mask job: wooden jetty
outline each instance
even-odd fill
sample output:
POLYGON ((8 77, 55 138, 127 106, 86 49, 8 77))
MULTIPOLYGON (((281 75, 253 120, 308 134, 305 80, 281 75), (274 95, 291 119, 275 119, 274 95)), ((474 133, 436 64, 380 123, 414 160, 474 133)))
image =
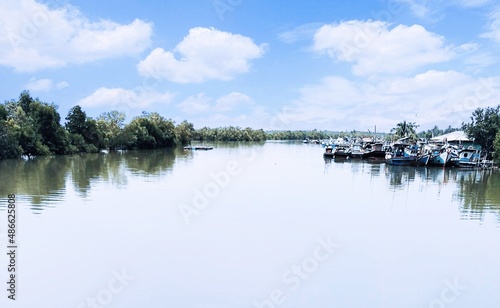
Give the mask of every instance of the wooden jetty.
POLYGON ((182 149, 187 150, 211 150, 214 148, 211 146, 198 145, 196 146, 186 146, 182 149))

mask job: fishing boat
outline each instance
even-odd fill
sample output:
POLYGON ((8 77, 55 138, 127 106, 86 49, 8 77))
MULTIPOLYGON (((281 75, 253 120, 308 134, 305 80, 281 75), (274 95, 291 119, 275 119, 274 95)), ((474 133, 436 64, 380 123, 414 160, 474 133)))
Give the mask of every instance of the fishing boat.
POLYGON ((330 146, 328 146, 325 148, 325 152, 323 154, 324 158, 325 157, 333 158, 334 156, 334 147, 330 146))
POLYGON ((337 145, 334 150, 334 157, 337 158, 349 158, 350 156, 350 148, 346 146, 342 145, 337 145))
POLYGON ((427 166, 431 156, 430 154, 421 154, 423 155, 418 155, 416 160, 414 161, 413 165, 416 166, 427 166))
POLYGON ((350 157, 353 158, 362 159, 364 155, 365 152, 361 144, 360 143, 356 143, 352 145, 350 151, 350 157))
POLYGON ((417 155, 415 149, 410 144, 404 143, 395 143, 391 146, 392 150, 386 153, 385 160, 388 165, 393 165, 408 166, 416 164, 417 159, 417 155))
POLYGON ((365 151, 363 155, 363 158, 384 158, 386 154, 386 152, 384 149, 384 144, 380 142, 379 142, 371 144, 367 144, 365 147, 365 151))
POLYGON ((443 166, 443 167, 448 163, 452 156, 451 151, 451 147, 442 147, 441 149, 437 151, 437 150, 432 153, 430 159, 428 163, 428 165, 433 166, 443 166))
POLYGON ((464 150, 463 149, 458 147, 459 146, 451 146, 451 150, 450 155, 451 156, 445 166, 448 167, 459 167, 460 160, 459 155, 460 151, 464 150))
POLYGON ((471 146, 470 148, 460 150, 458 153, 458 167, 463 168, 473 168, 480 167, 480 155, 479 151, 471 146))

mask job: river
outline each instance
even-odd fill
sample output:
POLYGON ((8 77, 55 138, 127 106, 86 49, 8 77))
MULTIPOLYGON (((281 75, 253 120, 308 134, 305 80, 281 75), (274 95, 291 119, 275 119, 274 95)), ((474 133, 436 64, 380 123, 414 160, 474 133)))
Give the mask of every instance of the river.
POLYGON ((436 168, 388 166, 382 163, 324 161, 321 146, 289 142, 268 142, 255 144, 219 143, 210 151, 187 151, 176 149, 45 157, 28 160, 0 160, 0 280, 4 286, 0 299, 1 307, 137 307, 214 308, 263 307, 498 307, 500 303, 500 174, 497 170, 475 171, 436 168), (8 284, 7 215, 9 194, 16 194, 16 303, 8 298, 8 284))

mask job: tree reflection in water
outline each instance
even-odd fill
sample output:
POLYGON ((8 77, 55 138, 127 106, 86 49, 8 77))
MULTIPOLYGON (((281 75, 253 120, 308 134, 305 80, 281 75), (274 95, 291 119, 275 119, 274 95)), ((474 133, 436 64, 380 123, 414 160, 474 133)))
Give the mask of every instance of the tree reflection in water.
POLYGON ((471 170, 469 171, 464 171, 459 174, 457 180, 458 190, 456 194, 456 198, 460 202, 461 206, 460 210, 462 219, 470 220, 468 219, 484 221, 487 215, 491 213, 495 215, 498 222, 500 222, 500 172, 493 170, 471 170))
POLYGON ((63 200, 67 190, 67 185, 71 185, 81 198, 86 198, 95 182, 107 182, 116 187, 126 187, 130 176, 142 176, 147 177, 164 175, 171 172, 177 156, 181 159, 189 159, 193 156, 177 148, 170 149, 131 151, 114 152, 106 154, 84 154, 38 157, 26 160, 20 159, 10 159, 0 160, 0 173, 2 177, 0 184, 0 209, 5 209, 4 196, 15 193, 19 200, 25 200, 36 214, 49 207, 53 207, 63 200))

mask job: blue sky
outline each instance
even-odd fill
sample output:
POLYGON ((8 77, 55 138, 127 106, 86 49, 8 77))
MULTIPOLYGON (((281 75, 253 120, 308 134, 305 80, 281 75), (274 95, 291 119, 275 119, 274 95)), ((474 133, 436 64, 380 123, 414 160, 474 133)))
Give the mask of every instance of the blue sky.
POLYGON ((198 128, 234 125, 244 127, 279 129, 373 130, 388 131, 400 121, 415 121, 423 129, 461 125, 477 107, 495 106, 500 103, 500 4, 492 0, 469 0, 295 1, 229 0, 157 1, 121 0, 94 1, 72 0, 5 0, 0 3, 0 92, 4 100, 16 99, 25 88, 42 101, 57 104, 63 119, 71 107, 78 104, 92 117, 115 109, 126 113, 128 121, 143 111, 155 111, 178 122, 187 119, 198 128))

